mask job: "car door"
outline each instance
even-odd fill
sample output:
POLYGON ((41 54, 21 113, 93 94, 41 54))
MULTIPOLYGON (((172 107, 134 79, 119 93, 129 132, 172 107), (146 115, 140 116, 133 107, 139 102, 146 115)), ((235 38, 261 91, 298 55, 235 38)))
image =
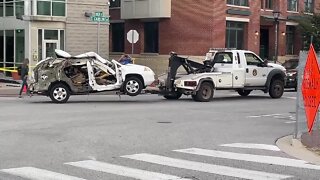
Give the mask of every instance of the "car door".
POLYGON ((245 52, 244 54, 244 58, 245 58, 247 64, 246 69, 246 79, 245 86, 264 86, 267 80, 267 77, 269 69, 266 65, 265 67, 264 64, 262 60, 256 55, 253 53, 249 52, 245 52))

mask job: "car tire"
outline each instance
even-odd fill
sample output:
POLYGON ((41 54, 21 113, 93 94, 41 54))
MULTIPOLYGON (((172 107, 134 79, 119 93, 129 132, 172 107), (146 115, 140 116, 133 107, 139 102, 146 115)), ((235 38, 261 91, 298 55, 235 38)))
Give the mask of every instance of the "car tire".
POLYGON ((237 90, 238 94, 241 96, 248 96, 251 92, 253 90, 249 90, 239 89, 241 90, 237 90))
POLYGON ((273 81, 272 79, 269 90, 269 94, 271 98, 281 98, 284 92, 284 85, 283 81, 282 81, 278 79, 274 79, 273 81))
POLYGON ((169 95, 164 95, 164 99, 165 98, 169 100, 175 100, 179 99, 182 95, 182 93, 177 91, 175 92, 174 92, 169 95))
POLYGON ((60 83, 53 85, 49 91, 49 95, 52 101, 52 102, 57 103, 66 103, 68 100, 70 96, 70 92, 69 88, 65 85, 61 83, 60 83))
POLYGON ((123 87, 125 94, 126 94, 130 96, 136 96, 141 93, 142 89, 143 89, 141 80, 139 78, 135 77, 131 76, 133 77, 129 77, 125 80, 124 85, 124 89, 123 87))
POLYGON ((200 102, 208 102, 212 100, 214 92, 214 89, 212 84, 208 82, 203 82, 200 86, 200 87, 194 96, 193 94, 192 96, 193 100, 200 102))

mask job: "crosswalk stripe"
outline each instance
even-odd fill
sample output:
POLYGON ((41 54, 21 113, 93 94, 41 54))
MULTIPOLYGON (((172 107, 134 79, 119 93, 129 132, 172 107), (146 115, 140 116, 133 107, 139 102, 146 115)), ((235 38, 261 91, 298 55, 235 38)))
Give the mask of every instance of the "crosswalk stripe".
POLYGON ((236 160, 240 160, 244 161, 261 163, 268 164, 279 165, 293 167, 304 168, 309 169, 320 170, 320 166, 309 164, 308 165, 306 161, 300 160, 292 159, 280 157, 268 156, 259 155, 245 154, 229 152, 210 150, 195 148, 191 148, 189 149, 175 150, 173 151, 180 152, 198 155, 213 157, 220 158, 236 160))
POLYGON ((171 175, 153 172, 137 169, 121 166, 102 162, 90 160, 85 161, 73 162, 65 163, 65 164, 83 168, 98 171, 117 175, 129 177, 144 180, 151 180, 149 179, 156 180, 191 180, 189 179, 183 178, 171 175))
POLYGON ((86 180, 81 178, 76 177, 49 171, 32 167, 22 167, 20 168, 4 169, 0 170, 0 172, 2 172, 16 176, 28 179, 35 180, 86 180))
POLYGON ((176 159, 163 156, 148 154, 142 153, 144 154, 138 154, 122 156, 120 157, 136 160, 167 166, 192 170, 209 173, 228 176, 240 178, 260 180, 268 179, 272 179, 274 180, 279 179, 283 179, 293 177, 288 175, 283 175, 271 173, 257 171, 242 169, 216 165, 197 162, 179 159, 176 159))
POLYGON ((219 146, 230 147, 242 148, 255 149, 267 150, 274 151, 281 151, 277 146, 265 144, 261 144, 245 143, 234 143, 230 144, 224 144, 219 146))

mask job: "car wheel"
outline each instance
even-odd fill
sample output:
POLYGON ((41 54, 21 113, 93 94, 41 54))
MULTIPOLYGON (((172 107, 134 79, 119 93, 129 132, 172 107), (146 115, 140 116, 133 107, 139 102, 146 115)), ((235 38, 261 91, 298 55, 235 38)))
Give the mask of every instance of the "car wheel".
POLYGON ((125 80, 124 85, 124 91, 127 95, 132 96, 136 96, 141 93, 142 89, 142 83, 140 79, 136 77, 129 77, 125 80))
POLYGON ((238 94, 241 96, 248 96, 251 92, 253 90, 247 90, 239 89, 241 90, 237 90, 238 94))
POLYGON ((175 100, 179 99, 182 95, 182 93, 177 91, 175 92, 174 92, 169 95, 164 95, 164 99, 165 98, 169 100, 175 100))
POLYGON ((284 85, 283 81, 279 80, 280 79, 275 79, 274 81, 273 79, 270 85, 269 93, 270 97, 275 98, 281 98, 284 92, 284 85))
POLYGON ((199 89, 196 93, 196 94, 192 96, 193 100, 201 102, 208 102, 212 100, 214 92, 213 86, 212 84, 208 82, 203 82, 205 83, 202 83, 199 89))
POLYGON ((54 103, 66 103, 68 100, 70 96, 70 92, 67 86, 61 83, 57 84, 56 84, 52 86, 49 93, 50 93, 49 95, 51 99, 54 103))

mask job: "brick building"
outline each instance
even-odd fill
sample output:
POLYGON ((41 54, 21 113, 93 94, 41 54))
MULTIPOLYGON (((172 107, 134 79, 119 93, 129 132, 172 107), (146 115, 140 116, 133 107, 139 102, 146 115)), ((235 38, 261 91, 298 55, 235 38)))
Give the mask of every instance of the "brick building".
POLYGON ((143 55, 165 55, 172 51, 178 52, 179 54, 201 56, 205 55, 209 48, 230 48, 249 49, 260 55, 262 58, 273 59, 276 51, 275 35, 276 25, 273 12, 278 11, 281 13, 279 18, 278 43, 278 59, 281 60, 292 58, 292 56, 297 55, 302 46, 302 42, 297 27, 298 24, 293 20, 302 13, 314 13, 319 6, 320 0, 210 0, 110 0, 111 5, 110 8, 110 50, 111 54, 117 54, 121 52, 131 53, 131 45, 126 39, 126 34, 130 29, 134 29, 139 32, 140 38, 134 47, 134 54, 143 55))
MULTIPOLYGON (((0 0, 0 67, 10 68, 19 66, 22 62, 24 58, 29 58, 31 66, 35 64, 40 60, 50 56, 54 56, 54 49, 62 49, 67 51, 74 55, 90 51, 97 51, 97 22, 90 22, 90 16, 96 12, 103 12, 104 16, 109 16, 109 0, 0 0)), ((101 23, 100 28, 100 54, 105 57, 109 56, 109 23, 101 23)))

